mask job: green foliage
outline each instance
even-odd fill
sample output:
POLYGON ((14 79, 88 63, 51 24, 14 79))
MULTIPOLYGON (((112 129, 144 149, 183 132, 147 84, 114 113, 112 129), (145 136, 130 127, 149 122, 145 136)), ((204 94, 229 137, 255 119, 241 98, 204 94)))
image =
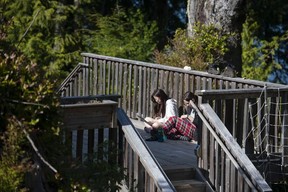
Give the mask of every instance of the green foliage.
POLYGON ((12 116, 9 120, 7 127, 7 131, 6 132, 1 134, 2 150, 0 165, 0 191, 11 192, 16 190, 20 191, 24 191, 25 189, 21 189, 20 187, 23 182, 23 172, 25 167, 19 161, 20 157, 24 155, 24 151, 19 147, 23 141, 23 134, 21 134, 21 130, 16 127, 17 123, 13 117, 12 116))
POLYGON ((273 1, 256 1, 248 3, 248 9, 246 21, 243 25, 242 38, 242 58, 243 64, 242 66, 243 70, 242 77, 264 81, 271 81, 284 84, 288 83, 287 76, 287 55, 288 39, 287 16, 288 4, 282 0, 277 0, 273 1))
POLYGON ((95 24, 97 28, 96 32, 91 32, 90 37, 87 36, 86 41, 85 39, 86 45, 90 47, 89 51, 99 54, 112 56, 124 58, 137 60, 146 61, 150 59, 154 50, 156 47, 156 40, 157 28, 155 22, 150 22, 145 20, 143 14, 139 11, 132 11, 125 12, 124 9, 118 8, 114 12, 111 16, 104 16, 100 17, 98 16, 95 24))
POLYGON ((193 28, 193 37, 188 37, 186 30, 178 29, 175 33, 174 38, 170 42, 170 44, 166 45, 164 51, 158 52, 160 51, 155 52, 155 59, 157 63, 165 64, 178 67, 191 66, 193 70, 198 70, 202 71, 206 69, 209 64, 221 59, 227 51, 227 39, 234 34, 224 34, 218 29, 212 25, 204 25, 197 23, 193 28))
POLYGON ((9 192, 13 192, 16 190, 14 189, 19 189, 19 187, 23 179, 22 180, 22 176, 17 169, 12 166, 16 166, 14 165, 8 165, 2 162, 4 161, 10 161, 8 160, 3 160, 0 163, 0 190, 2 191, 9 192))
POLYGON ((83 192, 94 191, 103 191, 108 192, 119 191, 121 184, 125 177, 124 173, 124 169, 118 165, 117 160, 118 156, 121 152, 117 150, 117 147, 113 148, 108 151, 107 150, 111 145, 106 140, 102 145, 98 145, 98 154, 97 152, 88 156, 84 162, 73 160, 71 162, 67 162, 59 169, 63 170, 63 181, 60 183, 66 183, 59 186, 59 191, 79 191, 83 192))
POLYGON ((259 27, 259 24, 251 19, 248 18, 243 26, 243 31, 241 35, 242 37, 242 61, 243 63, 242 68, 243 70, 242 77, 250 79, 254 79, 263 81, 267 81, 269 75, 275 70, 281 70, 283 66, 278 62, 280 61, 279 56, 277 52, 280 48, 281 43, 286 41, 287 43, 288 37, 288 31, 281 36, 277 36, 277 35, 273 37, 269 40, 261 39, 256 35, 256 33, 259 27))
POLYGON ((168 38, 172 38, 176 29, 181 28, 183 29, 186 28, 187 16, 186 10, 187 6, 187 0, 163 0, 161 1, 144 0, 140 1, 132 1, 145 15, 147 19, 156 21, 158 26, 159 32, 157 36, 157 48, 161 50, 162 50, 167 43, 168 38))
MULTIPOLYGON (((9 21, 6 47, 10 43, 20 49, 26 57, 45 68, 45 70, 51 73, 62 73, 66 76, 73 68, 81 59, 80 52, 92 52, 100 54, 138 60, 148 61, 151 57, 157 43, 157 24, 153 21, 148 21, 140 11, 127 11, 117 7, 112 14, 106 14, 112 12, 107 8, 105 16, 100 13, 104 5, 100 1, 94 2, 88 0, 84 1, 71 3, 66 1, 44 1, 40 0, 30 1, 26 0, 20 1, 6 1, 2 0, 0 3, 1 11, 3 14, 1 19, 5 21, 9 21)), ((114 6, 108 8, 112 9, 118 4, 114 2, 114 6)))
MULTIPOLYGON (((45 71, 35 63, 29 61, 23 56, 17 56, 16 54, 8 52, 0 57, 0 109, 1 115, 0 120, 1 124, 0 137, 0 147, 2 147, 0 165, 0 177, 5 176, 5 179, 0 179, 4 183, 0 186, 6 189, 0 191, 14 191, 24 185, 24 174, 29 170, 28 167, 27 161, 33 161, 31 150, 25 137, 23 130, 24 129, 31 133, 37 133, 39 141, 41 141, 41 134, 51 139, 49 145, 54 145, 55 142, 60 140, 59 129, 58 98, 55 92, 55 82, 51 80, 52 78, 46 75, 45 71)), ((53 152, 49 151, 52 157, 53 152)))
MULTIPOLYGON (((12 42, 8 34, 13 28, 9 22, 2 18, 4 22, 0 29, 0 80, 0 146, 1 150, 0 169, 0 180, 1 184, 0 191, 25 191, 24 176, 30 169, 30 162, 33 162, 33 155, 31 147, 25 137, 23 128, 32 135, 37 134, 41 142, 41 134, 51 139, 47 146, 52 145, 61 139, 59 135, 59 122, 58 105, 59 107, 58 97, 55 92, 56 81, 57 77, 48 75, 44 67, 40 66, 26 57, 18 51, 16 46, 12 44, 6 45, 12 42)), ((44 151, 49 153, 53 156, 53 151, 44 151)))
POLYGON ((80 60, 80 55, 81 43, 79 31, 71 29, 70 25, 77 26, 76 19, 70 18, 72 15, 77 14, 77 9, 72 5, 66 4, 65 6, 57 1, 51 1, 44 5, 42 1, 38 0, 34 1, 29 1, 26 0, 22 1, 8 1, 10 2, 1 1, 0 4, 3 14, 1 19, 5 21, 9 21, 9 24, 7 28, 7 36, 6 41, 8 41, 19 49, 28 58, 46 68, 46 70, 52 73, 57 72, 61 72, 61 70, 71 70, 75 62, 80 60))
POLYGON ((271 68, 268 68, 268 66, 263 66, 263 62, 261 62, 259 58, 260 54, 260 50, 255 46, 255 37, 252 36, 254 30, 258 27, 257 23, 254 22, 254 23, 250 25, 246 22, 243 26, 242 39, 243 43, 242 44, 242 63, 243 61, 242 68, 242 77, 250 79, 266 80, 267 76, 271 72, 271 68), (254 61, 255 59, 259 59, 258 64, 254 65, 254 61), (264 68, 268 69, 265 72, 264 68))
MULTIPOLYGON (((27 130, 39 151, 49 163, 59 170, 56 178, 53 172, 46 166, 42 167, 48 183, 53 183, 58 190, 72 191, 79 186, 82 191, 88 191, 92 188, 99 188, 99 192, 117 189, 118 185, 123 178, 123 170, 117 166, 110 166, 106 161, 91 162, 93 169, 88 166, 84 167, 87 172, 87 180, 82 182, 83 178, 71 177, 68 173, 70 168, 81 167, 81 163, 72 161, 69 153, 71 149, 63 145, 60 127, 60 120, 58 96, 55 91, 59 84, 58 80, 62 71, 70 71, 80 59, 80 53, 84 50, 98 50, 109 55, 109 51, 116 56, 140 60, 148 60, 156 44, 154 40, 157 29, 155 22, 148 23, 141 12, 126 12, 120 9, 111 16, 104 16, 94 13, 95 6, 87 11, 83 9, 89 7, 94 3, 88 0, 77 5, 64 1, 44 1, 40 0, 30 1, 12 1, 0 0, 1 23, 0 28, 0 146, 1 155, 0 168, 1 191, 13 191, 30 190, 25 188, 24 177, 30 171, 29 162, 33 163, 35 155, 28 141, 24 136, 23 129, 27 130), (107 30, 106 46, 103 41, 103 30, 107 30), (116 25, 114 30, 109 31, 109 27, 116 25), (100 174, 95 178, 95 170, 100 174), (109 50, 108 45, 114 49, 109 50), (92 186, 95 182, 98 186, 92 186), (93 23, 94 19, 98 23, 93 23), (119 49, 122 45, 124 49, 119 49), (94 29, 98 30, 96 34, 94 29)), ((78 170, 77 176, 81 175, 82 168, 78 170)))

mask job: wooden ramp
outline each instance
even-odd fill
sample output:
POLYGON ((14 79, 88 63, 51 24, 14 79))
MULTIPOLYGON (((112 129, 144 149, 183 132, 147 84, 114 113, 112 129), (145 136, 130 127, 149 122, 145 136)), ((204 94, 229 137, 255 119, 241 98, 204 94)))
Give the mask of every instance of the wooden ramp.
MULTIPOLYGON (((170 179, 178 192, 184 192, 189 191, 202 192, 213 191, 207 184, 202 176, 199 176, 199 172, 196 171, 197 165, 197 158, 194 151, 197 146, 197 142, 192 142, 177 140, 168 140, 168 139, 163 142, 153 141, 145 141, 150 150, 153 154, 162 168, 170 179)), ((144 122, 133 119, 130 119, 133 124, 144 140, 150 137, 150 134, 144 131, 144 122)))
MULTIPOLYGON (((184 141, 178 140, 168 140, 168 139, 163 142, 153 141, 146 141, 146 143, 153 154, 156 158, 163 169, 164 170, 173 168, 179 168, 183 169, 188 168, 197 167, 197 158, 194 152, 195 147, 196 149, 197 143, 193 142, 184 141)), ((131 120, 132 124, 133 123, 135 127, 143 138, 145 141, 145 139, 150 137, 150 134, 145 132, 144 129, 144 122, 132 119, 131 120)))

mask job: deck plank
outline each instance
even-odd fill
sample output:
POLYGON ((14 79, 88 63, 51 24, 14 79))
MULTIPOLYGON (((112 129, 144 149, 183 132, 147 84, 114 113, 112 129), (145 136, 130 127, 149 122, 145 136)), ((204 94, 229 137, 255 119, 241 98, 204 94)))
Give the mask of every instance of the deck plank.
MULTIPOLYGON (((175 140, 168 140, 168 139, 163 142, 153 141, 146 141, 146 143, 150 150, 158 161, 161 166, 164 170, 168 169, 177 168, 188 168, 197 167, 197 158, 195 154, 194 155, 194 150, 198 143, 185 141, 175 140)), ((133 119, 130 119, 133 124, 137 130, 144 140, 147 138, 149 138, 150 134, 146 133, 144 130, 144 122, 133 119)))

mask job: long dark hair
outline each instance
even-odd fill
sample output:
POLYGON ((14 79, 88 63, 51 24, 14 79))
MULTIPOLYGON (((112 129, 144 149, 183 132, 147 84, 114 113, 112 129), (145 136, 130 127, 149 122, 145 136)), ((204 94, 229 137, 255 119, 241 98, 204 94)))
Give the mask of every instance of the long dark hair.
POLYGON ((154 117, 164 117, 165 115, 166 109, 165 105, 167 100, 170 99, 168 95, 164 92, 165 91, 161 89, 158 89, 154 90, 154 91, 151 96, 151 100, 152 100, 154 107, 153 105, 154 113, 154 117), (161 99, 161 103, 159 104, 155 101, 154 96, 159 97, 161 99))

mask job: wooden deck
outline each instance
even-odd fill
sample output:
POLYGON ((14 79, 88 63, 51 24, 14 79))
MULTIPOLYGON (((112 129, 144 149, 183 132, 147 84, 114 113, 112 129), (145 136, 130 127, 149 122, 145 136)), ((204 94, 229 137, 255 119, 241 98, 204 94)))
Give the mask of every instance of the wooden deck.
MULTIPOLYGON (((197 167, 197 158, 194 152, 194 150, 198 143, 185 141, 175 140, 168 140, 168 139, 163 142, 153 141, 145 141, 150 150, 153 154, 163 169, 164 170, 179 168, 183 169, 188 168, 197 167)), ((144 123, 141 121, 130 119, 133 124, 144 140, 147 138, 149 138, 150 134, 146 133, 144 130, 144 123)))
MULTIPOLYGON (((175 98, 178 103, 182 102, 183 93, 189 90, 198 96, 199 113, 203 122, 201 133, 202 138, 201 149, 202 156, 198 165, 194 153, 196 144, 183 141, 175 141, 167 140, 163 143, 153 142, 145 142, 164 169, 177 169, 177 167, 189 168, 197 166, 217 191, 272 191, 267 182, 272 183, 282 183, 287 173, 272 171, 266 168, 277 164, 271 163, 269 156, 267 166, 260 165, 266 169, 260 172, 247 157, 248 154, 257 155, 259 151, 264 151, 269 143, 268 154, 283 152, 281 160, 277 165, 284 172, 283 166, 288 164, 285 146, 288 140, 283 129, 287 123, 285 116, 287 109, 278 105, 287 103, 288 88, 283 85, 239 78, 231 78, 192 70, 188 71, 180 68, 99 55, 88 53, 82 53, 84 63, 79 63, 61 84, 58 93, 63 97, 78 97, 120 95, 118 106, 122 111, 125 136, 119 135, 119 145, 127 151, 123 157, 125 166, 129 165, 127 172, 130 179, 139 181, 143 188, 148 186, 159 191, 165 186, 172 186, 155 164, 135 132, 131 130, 130 118, 136 118, 137 113, 147 117, 152 115, 150 95, 157 88, 164 89, 170 97, 175 98), (262 122, 267 113, 272 114, 280 114, 279 118, 269 117, 268 123, 278 128, 272 133, 273 140, 266 136, 265 132, 269 126, 262 122), (275 175, 280 175, 282 180, 274 181, 275 175), (273 178, 273 181, 266 181, 261 174, 268 178, 273 178), (264 133, 259 135, 253 140, 255 133, 264 133), (159 183, 158 175, 164 180, 159 183), (122 147, 122 140, 127 141, 122 147), (143 168, 146 177, 143 177, 143 168), (150 160, 153 167, 149 166, 150 160)), ((98 144, 92 145, 96 137, 99 143, 106 139, 105 131, 95 130, 101 136, 93 137, 93 131, 78 130, 79 134, 73 131, 72 138, 79 142, 76 155, 89 152, 81 146, 86 144, 91 149, 98 144), (93 142, 84 142, 81 135, 93 138, 93 142)), ((143 122, 131 120, 144 139, 150 136, 143 131, 143 122)), ((114 136, 113 130, 110 136, 114 136)), ((130 185, 135 184, 130 181, 130 185)))

